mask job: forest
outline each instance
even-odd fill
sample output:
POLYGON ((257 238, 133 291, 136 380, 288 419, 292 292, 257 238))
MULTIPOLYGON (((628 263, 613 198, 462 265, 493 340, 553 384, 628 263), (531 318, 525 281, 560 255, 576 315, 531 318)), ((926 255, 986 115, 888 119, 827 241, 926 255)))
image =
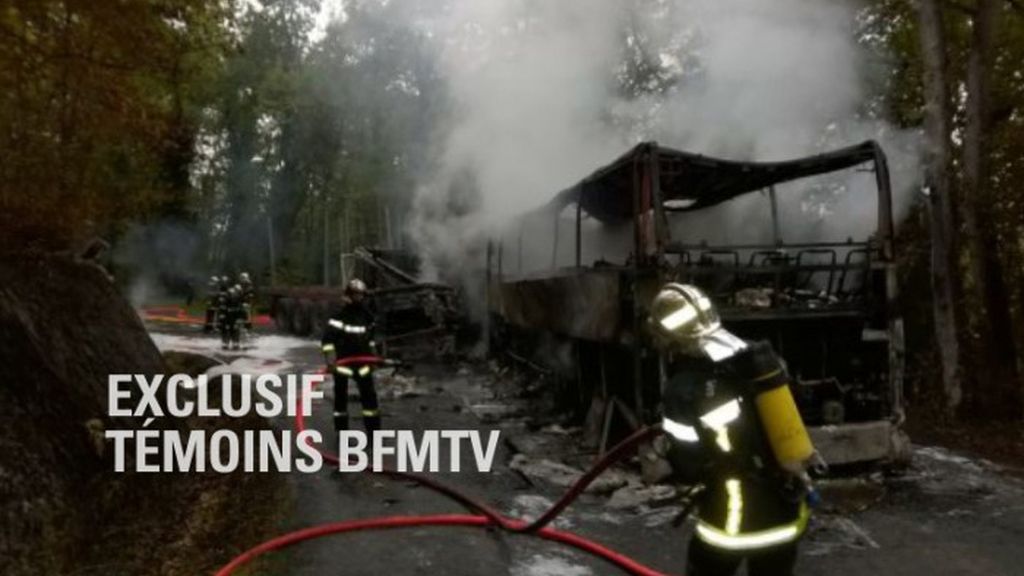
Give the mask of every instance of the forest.
MULTIPOLYGON (((132 275, 144 264, 201 286, 210 273, 250 271, 259 284, 337 284, 340 257, 360 244, 405 247, 434 258, 527 205, 495 200, 494 181, 541 186, 540 196, 553 193, 638 140, 668 138, 662 114, 718 78, 712 33, 665 25, 689 18, 685 0, 629 0, 573 9, 520 0, 493 11, 457 0, 0 0, 0 250, 75 251, 96 237, 111 243, 115 266, 132 275), (533 121, 519 113, 546 108, 559 117, 578 116, 587 127, 571 139, 557 138, 561 125, 545 120, 554 134, 505 139, 533 121), (523 161, 518 149, 533 147, 551 156, 566 149, 565 167, 551 171, 523 161), (560 54, 576 56, 560 68, 530 50, 537 37, 560 54), (609 140, 597 156, 570 152, 579 140, 609 140), (483 129, 464 129, 484 116, 483 129)), ((909 198, 898 225, 903 314, 907 321, 908 391, 913 401, 948 417, 1019 422, 1024 413, 1024 3, 1019 0, 845 0, 838 17, 847 27, 821 26, 819 34, 842 34, 857 51, 857 91, 840 106, 807 112, 809 128, 799 145, 773 147, 766 152, 814 153, 864 132, 844 126, 884 126, 915 141, 909 198)), ((677 140, 701 153, 759 157, 763 149, 693 136, 677 140)), ((730 113, 752 131, 775 128, 757 117, 760 94, 750 90, 730 113)), ((765 20, 796 14, 813 0, 786 0, 758 15, 765 20)), ((796 83, 831 84, 812 68, 793 71, 796 83)), ((781 83, 773 67, 757 87, 781 83)), ((845 75, 843 59, 819 64, 845 75)))

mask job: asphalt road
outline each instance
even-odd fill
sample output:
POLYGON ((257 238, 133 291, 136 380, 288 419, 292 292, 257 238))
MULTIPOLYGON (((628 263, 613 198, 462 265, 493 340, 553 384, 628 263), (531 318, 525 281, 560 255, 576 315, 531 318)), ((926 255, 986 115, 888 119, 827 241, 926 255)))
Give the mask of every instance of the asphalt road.
MULTIPOLYGON (((1024 484, 988 463, 955 455, 937 447, 918 447, 911 468, 901 475, 883 478, 880 474, 825 482, 825 509, 815 515, 801 549, 798 573, 858 576, 1024 575, 1024 484)), ((418 528, 406 530, 332 536, 276 553, 269 573, 294 576, 450 574, 454 575, 575 576, 620 574, 616 568, 577 552, 533 539, 472 528, 418 528)), ((291 517, 281 518, 281 533, 337 520, 399 515, 465 512, 457 505, 423 488, 374 476, 346 474, 325 470, 315 474, 289 474, 295 502, 291 517)), ((501 429, 504 435, 522 433, 515 419, 486 423, 474 408, 496 404, 489 377, 450 367, 421 367, 414 372, 416 387, 401 392, 381 382, 385 426, 397 429, 501 429)), ((587 495, 556 521, 556 527, 578 532, 666 573, 681 574, 690 527, 671 528, 676 506, 624 511, 608 507, 604 498, 587 495)), ((510 452, 501 441, 492 473, 457 472, 438 475, 445 481, 513 516, 532 518, 558 497, 562 489, 542 482, 531 482, 508 467, 510 452)), ((154 335, 163 349, 183 349, 215 355, 241 369, 304 371, 317 368, 320 357, 315 342, 276 336, 261 337, 252 351, 222 354, 215 339, 178 335, 154 335)), ((309 426, 330 433, 331 389, 316 409, 309 426)), ((462 452, 463 470, 473 470, 472 455, 462 452)), ((274 425, 291 428, 292 422, 283 419, 274 425)))

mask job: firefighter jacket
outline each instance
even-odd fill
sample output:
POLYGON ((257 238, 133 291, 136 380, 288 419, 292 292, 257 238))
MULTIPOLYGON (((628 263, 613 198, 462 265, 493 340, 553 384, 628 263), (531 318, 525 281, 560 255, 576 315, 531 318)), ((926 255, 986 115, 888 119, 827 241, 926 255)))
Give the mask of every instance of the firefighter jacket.
POLYGON ((680 446, 692 466, 696 478, 690 479, 705 485, 698 499, 697 537, 713 547, 731 550, 754 550, 796 541, 805 530, 808 513, 802 488, 795 485, 794 478, 780 467, 768 442, 755 401, 756 396, 763 390, 779 386, 781 380, 789 379, 768 343, 754 343, 745 351, 723 362, 691 361, 684 369, 676 371, 665 387, 663 428, 680 446))
POLYGON ((240 294, 228 292, 221 295, 218 302, 217 317, 218 323, 223 326, 231 326, 236 322, 244 320, 245 316, 245 310, 240 294))
POLYGON ((243 303, 247 305, 251 305, 255 299, 255 290, 254 285, 250 282, 243 282, 238 285, 241 287, 241 295, 243 303))
POLYGON ((366 304, 349 301, 340 310, 330 316, 325 326, 321 344, 324 354, 329 356, 333 352, 337 359, 353 356, 374 354, 374 348, 373 337, 375 325, 373 313, 366 304))

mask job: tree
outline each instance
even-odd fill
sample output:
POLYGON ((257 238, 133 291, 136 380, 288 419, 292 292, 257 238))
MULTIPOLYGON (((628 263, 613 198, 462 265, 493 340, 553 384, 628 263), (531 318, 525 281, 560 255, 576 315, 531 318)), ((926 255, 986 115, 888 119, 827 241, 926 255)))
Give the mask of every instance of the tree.
POLYGON ((937 0, 917 0, 919 30, 923 65, 925 142, 924 147, 925 185, 928 195, 931 247, 931 271, 934 336, 940 358, 940 370, 947 411, 954 414, 962 401, 961 374, 960 331, 956 306, 958 302, 957 267, 958 238, 951 181, 951 165, 952 157, 949 140, 951 119, 944 19, 937 0))
POLYGON ((224 136, 223 198, 215 208, 218 214, 210 220, 221 248, 216 264, 230 270, 269 270, 269 251, 279 252, 282 245, 279 237, 286 237, 291 228, 296 206, 301 204, 304 193, 301 155, 291 148, 294 143, 293 125, 302 66, 315 3, 310 0, 273 0, 245 12, 241 18, 239 43, 227 64, 219 85, 218 125, 212 129, 224 136), (252 241, 272 235, 265 243, 252 241))
POLYGON ((994 60, 994 30, 1001 2, 997 0, 978 0, 971 15, 972 25, 967 71, 967 92, 963 152, 963 217, 970 250, 969 260, 972 284, 975 290, 976 312, 980 335, 978 365, 981 369, 967 396, 967 407, 972 414, 1004 418, 1019 418, 1024 408, 1017 372, 1017 356, 1009 296, 1000 259, 1001 252, 996 223, 993 217, 993 197, 989 189, 991 185, 990 153, 992 69, 994 60))
POLYGON ((79 237, 95 234, 115 236, 133 219, 142 218, 166 208, 171 197, 179 208, 184 204, 185 185, 181 167, 188 162, 189 114, 201 74, 220 58, 219 35, 229 16, 225 2, 192 3, 186 0, 166 0, 158 3, 67 0, 0 0, 0 117, 0 226, 3 244, 66 247, 79 237))

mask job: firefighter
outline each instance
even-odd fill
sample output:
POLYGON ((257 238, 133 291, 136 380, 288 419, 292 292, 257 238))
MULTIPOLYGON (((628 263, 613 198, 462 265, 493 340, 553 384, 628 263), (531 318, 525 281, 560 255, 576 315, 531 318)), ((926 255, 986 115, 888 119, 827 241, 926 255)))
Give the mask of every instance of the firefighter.
POLYGON ((252 312, 255 296, 255 290, 248 272, 240 272, 238 279, 238 284, 241 290, 241 296, 244 314, 242 327, 247 331, 252 331, 252 312))
POLYGON ((687 576, 732 576, 745 560, 749 576, 788 576, 794 572, 798 542, 805 530, 809 515, 808 501, 816 500, 806 468, 818 459, 789 390, 786 370, 767 342, 746 342, 723 329, 711 301, 697 287, 668 283, 652 302, 650 319, 657 344, 672 368, 663 397, 663 429, 674 441, 674 453, 690 472, 690 480, 704 488, 696 498, 697 524, 687 552, 687 576))
POLYGON ((244 320, 244 311, 241 285, 235 285, 228 288, 224 294, 218 314, 219 327, 222 343, 222 348, 226 350, 239 350, 241 346, 241 326, 244 320))
POLYGON ((212 333, 216 325, 216 318, 220 286, 220 280, 218 276, 211 276, 208 285, 207 299, 208 298, 203 329, 204 333, 212 333))
POLYGON ((324 330, 321 345, 328 371, 332 374, 335 382, 334 418, 335 430, 348 430, 347 392, 349 379, 355 380, 359 393, 364 427, 369 434, 380 428, 381 420, 372 371, 372 365, 368 363, 359 363, 337 366, 337 360, 349 357, 375 354, 376 349, 373 337, 375 326, 374 316, 365 300, 367 289, 365 283, 358 279, 353 279, 346 285, 343 306, 329 318, 324 330))

